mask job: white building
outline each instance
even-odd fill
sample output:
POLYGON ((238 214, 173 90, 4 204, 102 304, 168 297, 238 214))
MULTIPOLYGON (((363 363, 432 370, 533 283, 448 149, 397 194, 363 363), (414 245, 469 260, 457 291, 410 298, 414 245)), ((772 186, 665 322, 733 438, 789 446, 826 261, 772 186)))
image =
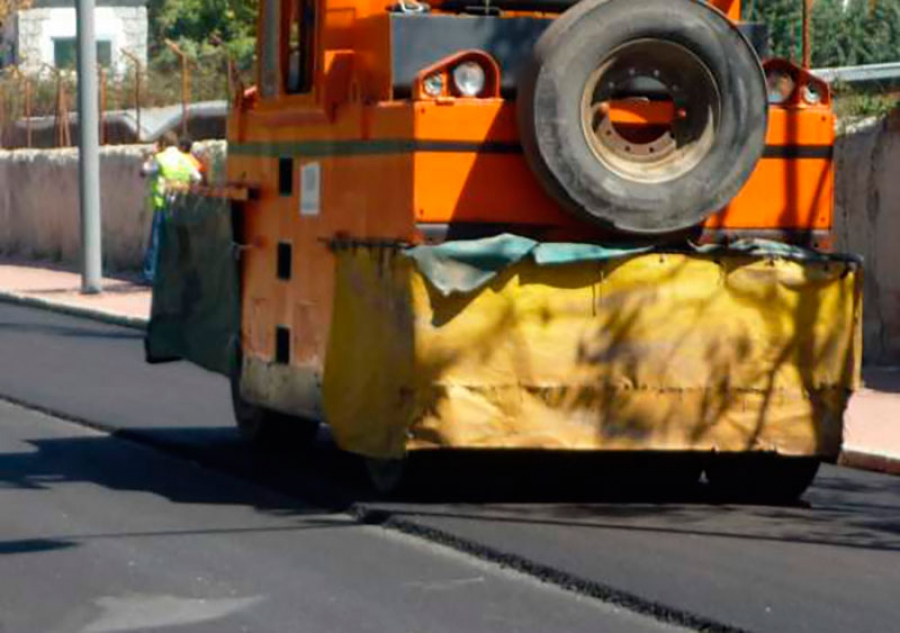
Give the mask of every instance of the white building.
MULTIPOLYGON (((74 0, 34 0, 30 9, 18 11, 14 20, 10 20, 3 28, 4 64, 19 64, 24 72, 39 72, 45 64, 59 68, 74 67, 76 47, 76 17, 74 0)), ((147 55, 148 25, 146 0, 96 0, 95 23, 98 62, 118 73, 126 73, 130 63, 122 53, 123 48, 146 63, 147 55)))

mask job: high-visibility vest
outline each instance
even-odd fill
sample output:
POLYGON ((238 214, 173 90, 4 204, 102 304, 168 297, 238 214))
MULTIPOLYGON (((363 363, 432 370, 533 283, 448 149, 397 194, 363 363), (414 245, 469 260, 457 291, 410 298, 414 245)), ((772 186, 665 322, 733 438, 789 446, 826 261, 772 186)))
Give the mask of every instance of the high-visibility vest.
POLYGON ((154 209, 163 209, 166 205, 166 192, 170 185, 187 185, 191 183, 192 175, 197 171, 190 158, 174 147, 170 147, 158 153, 154 157, 159 169, 151 185, 151 196, 154 209))
POLYGON ((202 175, 205 169, 205 167, 201 161, 197 157, 189 153, 184 156, 186 156, 197 171, 199 173, 202 175))

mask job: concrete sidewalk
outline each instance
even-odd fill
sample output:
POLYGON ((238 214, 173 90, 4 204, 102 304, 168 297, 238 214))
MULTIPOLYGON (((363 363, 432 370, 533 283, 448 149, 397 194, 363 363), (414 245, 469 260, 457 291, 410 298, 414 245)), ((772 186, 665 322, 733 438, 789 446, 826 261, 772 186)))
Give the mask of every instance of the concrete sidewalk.
MULTIPOLYGON (((23 304, 133 327, 145 327, 149 318, 151 298, 150 288, 137 282, 136 278, 103 279, 104 292, 99 295, 81 295, 80 290, 80 275, 55 266, 28 261, 0 259, 0 300, 23 304)), ((843 464, 854 467, 900 474, 900 368, 873 368, 864 369, 864 388, 857 392, 852 399, 845 418, 845 446, 841 460, 843 464)))
POLYGON ((138 283, 137 277, 129 278, 103 279, 103 293, 96 295, 81 295, 81 275, 53 265, 20 260, 0 259, 0 300, 30 305, 132 327, 145 327, 150 315, 151 289, 138 283))
POLYGON ((854 394, 845 417, 844 449, 841 458, 841 464, 864 469, 900 474, 900 367, 886 368, 868 367, 863 370, 863 388, 854 394))

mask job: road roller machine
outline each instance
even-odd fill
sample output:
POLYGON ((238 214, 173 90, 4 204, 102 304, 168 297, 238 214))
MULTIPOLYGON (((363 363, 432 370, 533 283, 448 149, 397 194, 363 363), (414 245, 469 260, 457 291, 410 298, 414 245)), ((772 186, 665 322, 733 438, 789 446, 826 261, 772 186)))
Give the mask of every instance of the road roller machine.
POLYGON ((325 422, 338 447, 362 457, 374 484, 385 492, 401 484, 412 451, 538 451, 685 456, 694 482, 704 473, 711 487, 732 494, 792 500, 810 484, 821 461, 835 461, 841 447, 843 411, 859 377, 860 265, 854 256, 834 252, 832 240, 834 119, 828 86, 789 60, 768 57, 764 27, 741 22, 739 0, 397 0, 260 0, 257 83, 233 94, 228 127, 227 175, 221 183, 175 200, 167 218, 146 349, 150 362, 185 358, 230 377, 238 429, 249 441, 308 444, 325 422))

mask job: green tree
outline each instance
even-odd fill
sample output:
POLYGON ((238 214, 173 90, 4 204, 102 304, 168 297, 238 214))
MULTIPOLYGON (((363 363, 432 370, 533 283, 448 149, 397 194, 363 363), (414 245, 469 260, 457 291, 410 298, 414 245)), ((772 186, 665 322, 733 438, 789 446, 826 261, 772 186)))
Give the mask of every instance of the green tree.
POLYGON ((802 0, 752 0, 743 2, 744 19, 751 22, 761 22, 767 25, 769 33, 769 43, 770 55, 795 59, 800 56, 801 38, 800 28, 802 13, 801 4, 802 0))
POLYGON ((150 0, 148 7, 150 26, 150 40, 151 52, 164 64, 172 64, 175 60, 165 47, 165 39, 175 41, 185 52, 194 57, 212 53, 213 49, 223 47, 242 65, 247 65, 253 56, 255 48, 255 23, 257 12, 257 0, 150 0))
MULTIPOLYGON (((900 0, 880 0, 876 3, 866 0, 850 0, 846 3, 842 0, 815 0, 811 24, 812 40, 812 63, 818 67, 865 64, 900 60, 900 0)), ((751 0, 745 3, 745 20, 765 22, 769 26, 770 52, 774 55, 798 60, 801 55, 801 30, 802 0, 751 0)))

